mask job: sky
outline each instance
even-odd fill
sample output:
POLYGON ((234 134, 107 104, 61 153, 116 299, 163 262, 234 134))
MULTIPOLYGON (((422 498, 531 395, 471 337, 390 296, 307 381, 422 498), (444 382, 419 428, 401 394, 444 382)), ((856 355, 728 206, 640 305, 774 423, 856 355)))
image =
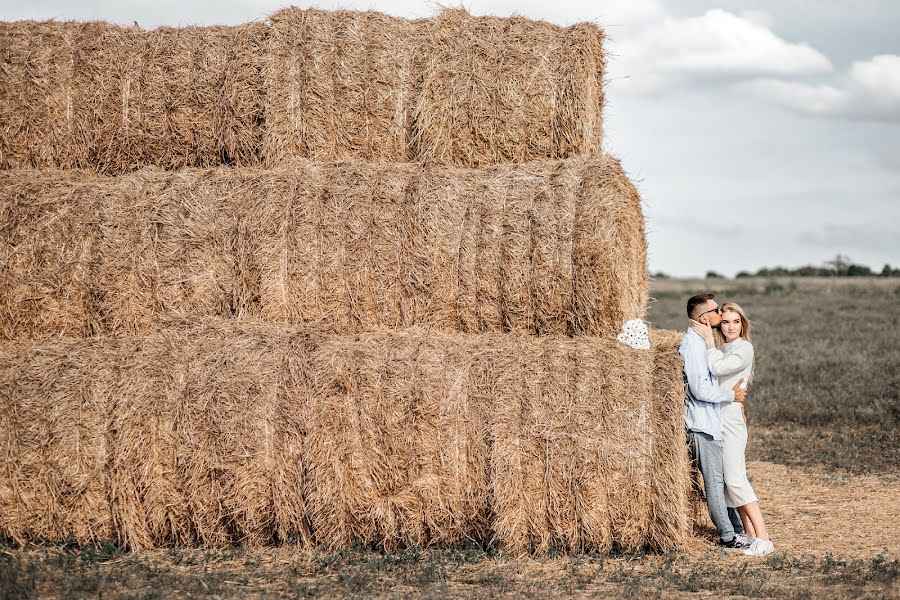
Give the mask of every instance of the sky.
MULTIPOLYGON (((710 270, 727 275, 774 266, 820 265, 840 254, 878 270, 886 263, 900 267, 900 33, 900 0, 613 0, 577 1, 493 0, 462 3, 472 14, 521 15, 566 25, 581 21, 594 21, 607 32, 607 71, 604 149, 620 158, 642 195, 648 237, 650 270, 676 276, 701 276, 710 270)), ((126 2, 119 0, 0 0, 0 20, 35 19, 98 19, 142 26, 232 24, 261 19, 288 3, 269 0, 141 0, 126 2)), ((323 1, 314 4, 321 8, 373 9, 405 17, 429 17, 441 9, 438 3, 407 0, 323 1)))

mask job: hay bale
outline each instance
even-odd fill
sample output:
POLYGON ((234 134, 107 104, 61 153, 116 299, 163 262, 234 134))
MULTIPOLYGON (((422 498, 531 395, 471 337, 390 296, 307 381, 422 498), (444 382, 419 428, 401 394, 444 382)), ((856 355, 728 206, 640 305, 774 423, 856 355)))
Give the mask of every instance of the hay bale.
POLYGON ((653 407, 646 397, 651 378, 647 354, 593 338, 568 339, 551 337, 536 340, 520 339, 518 347, 495 357, 495 393, 499 399, 492 422, 493 449, 491 474, 496 506, 496 537, 514 552, 544 552, 553 547, 574 551, 608 551, 614 546, 631 552, 647 544, 650 439, 647 430, 648 416, 653 407))
POLYGON ((0 491, 4 509, 0 532, 18 540, 111 534, 132 548, 173 544, 213 546, 241 541, 253 545, 293 540, 334 548, 358 544, 386 547, 494 540, 511 552, 635 550, 646 546, 667 549, 683 543, 688 536, 684 479, 686 451, 672 397, 653 390, 675 390, 682 377, 668 345, 647 353, 599 338, 500 334, 454 334, 415 329, 325 337, 309 331, 264 324, 205 321, 194 325, 179 323, 151 334, 110 343, 88 340, 3 343, 3 421, 8 453, 0 491), (66 476, 38 472, 34 456, 66 476), (90 431, 87 445, 74 437, 90 431))
POLYGON ((373 161, 398 162, 408 160, 408 123, 415 100, 415 73, 411 63, 415 50, 416 23, 376 12, 304 10, 289 8, 274 13, 269 20, 271 27, 266 68, 266 110, 265 159, 268 166, 280 164, 294 156, 321 160, 360 159, 373 161))
POLYGON ((34 166, 72 168, 77 164, 79 149, 74 146, 74 129, 72 121, 72 88, 71 49, 76 26, 52 26, 32 21, 0 22, 0 95, 0 169, 34 166))
POLYGON ((116 454, 109 447, 111 402, 115 379, 111 363, 122 356, 112 343, 103 345, 89 340, 57 339, 45 344, 24 341, 0 344, 0 443, 4 449, 0 478, 0 533, 18 543, 37 540, 73 540, 79 543, 97 543, 115 537, 115 524, 111 516, 107 461, 116 454))
POLYGON ((252 165, 260 163, 264 108, 261 64, 268 27, 260 22, 234 27, 162 28, 150 31, 98 22, 21 22, 0 24, 0 52, 5 66, 0 75, 0 168, 36 167, 87 168, 116 175, 149 165, 173 169, 187 166, 252 165))
POLYGON ((223 165, 272 167, 298 157, 320 160, 358 159, 387 162, 430 161, 470 167, 512 162, 597 155, 601 152, 604 62, 601 29, 587 22, 566 28, 524 18, 475 17, 462 10, 444 10, 434 19, 408 20, 373 12, 285 9, 274 13, 267 22, 230 27, 127 28, 100 22, 20 22, 0 24, 0 55, 5 66, 0 73, 0 168, 86 168, 117 175, 149 165, 170 169, 223 165))
POLYGON ((2 333, 5 337, 141 333, 169 317, 257 317, 275 323, 322 326, 339 334, 378 328, 416 326, 462 332, 516 331, 538 334, 615 335, 627 319, 643 317, 647 292, 646 245, 639 197, 616 159, 605 158, 545 161, 472 170, 409 164, 384 165, 359 162, 317 163, 299 160, 273 170, 229 169, 166 171, 150 169, 118 178, 33 171, 9 171, 0 178, 0 200, 7 219, 0 242, 0 256, 12 256, 4 272, 9 283, 2 333), (34 235, 40 223, 52 224, 53 238, 34 235))
POLYGON ((0 295, 0 338, 61 335, 79 337, 90 335, 95 327, 91 272, 91 264, 95 250, 96 205, 92 196, 92 179, 84 174, 69 172, 54 172, 35 176, 14 171, 0 171, 0 295))
POLYGON ((450 336, 429 336, 420 331, 369 333, 354 337, 336 337, 322 345, 315 360, 315 409, 310 411, 307 463, 309 470, 306 489, 312 528, 318 542, 334 549, 360 543, 390 548, 403 544, 459 543, 467 539, 484 539, 488 524, 488 447, 486 435, 487 406, 480 402, 486 398, 472 394, 477 369, 473 365, 470 344, 461 336, 448 344, 450 336))
POLYGON ((545 158, 564 158, 577 155, 590 156, 599 153, 602 136, 603 72, 602 31, 586 23, 567 28, 524 18, 474 17, 463 10, 444 10, 435 20, 421 23, 419 34, 425 57, 420 94, 415 107, 415 133, 412 158, 474 167, 507 162, 521 162, 545 158))
POLYGON ((240 170, 170 172, 148 169, 120 178, 97 178, 93 189, 99 209, 95 258, 95 288, 98 296, 97 309, 102 331, 114 334, 138 333, 157 326, 161 318, 215 316, 241 318, 251 309, 258 294, 254 263, 247 259, 247 233, 240 205, 257 193, 258 173, 240 170))
POLYGON ((149 548, 173 543, 216 547, 235 543, 256 546, 277 541, 309 540, 302 486, 304 482, 302 452, 306 403, 308 336, 268 328, 262 331, 245 326, 238 334, 208 322, 200 326, 184 325, 143 338, 131 361, 121 370, 119 408, 113 418, 115 459, 111 469, 113 507, 120 540, 132 548, 149 548))
POLYGON ((648 534, 651 546, 661 550, 670 547, 671 540, 685 540, 691 535, 695 502, 687 447, 685 442, 683 361, 677 350, 683 335, 679 332, 664 330, 651 330, 651 341, 654 357, 653 384, 654 409, 651 415, 653 431, 652 437, 653 455, 651 468, 654 476, 651 480, 651 517, 648 534))
POLYGON ((443 167, 419 167, 348 162, 310 165, 300 161, 266 176, 271 183, 253 216, 260 271, 260 316, 267 321, 295 324, 325 324, 340 334, 380 327, 422 326, 449 331, 479 332, 494 331, 605 335, 617 334, 626 319, 643 317, 647 293, 646 247, 639 196, 614 158, 599 159, 539 162, 472 171, 443 167))
POLYGON ((471 167, 503 163, 599 154, 602 135, 603 73, 602 30, 588 23, 566 28, 524 18, 475 17, 462 10, 443 10, 436 18, 411 21, 372 12, 302 10, 288 7, 272 15, 266 86, 266 164, 273 167, 294 156, 325 160, 352 158, 389 162, 428 161, 471 167))
POLYGON ((179 409, 184 401, 185 367, 180 355, 182 351, 180 340, 171 335, 158 335, 139 339, 131 338, 121 342, 122 354, 119 358, 120 369, 117 380, 115 408, 110 417, 110 442, 111 452, 108 469, 112 518, 118 541, 129 548, 140 549, 173 543, 181 545, 196 543, 196 536, 187 526, 190 522, 189 490, 180 479, 177 437, 179 409))

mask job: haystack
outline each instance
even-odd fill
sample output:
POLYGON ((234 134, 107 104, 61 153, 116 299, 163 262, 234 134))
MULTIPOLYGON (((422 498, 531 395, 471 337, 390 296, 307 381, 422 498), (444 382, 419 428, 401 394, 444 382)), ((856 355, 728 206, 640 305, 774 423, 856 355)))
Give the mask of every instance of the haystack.
POLYGON ((19 543, 31 540, 74 540, 80 543, 96 543, 115 537, 117 530, 109 502, 110 486, 108 461, 116 455, 109 445, 112 429, 109 421, 118 373, 114 362, 128 355, 114 350, 115 344, 102 344, 88 340, 59 339, 43 344, 24 341, 0 343, 0 443, 3 453, 0 469, 0 533, 19 543))
POLYGON ((587 23, 566 28, 524 18, 475 17, 462 10, 444 9, 436 18, 412 21, 369 12, 302 10, 290 7, 271 15, 270 60, 268 64, 265 159, 270 167, 296 156, 324 160, 355 158, 387 162, 434 161, 468 167, 599 154, 602 136, 603 74, 602 30, 587 23))
POLYGON ((296 157, 327 161, 353 158, 386 162, 405 162, 409 156, 411 117, 418 93, 416 81, 424 64, 422 53, 414 37, 419 23, 375 12, 306 10, 288 8, 272 14, 266 76, 266 124, 264 155, 267 166, 274 166, 296 157))
POLYGON ((616 159, 603 158, 545 161, 472 170, 409 164, 382 165, 360 162, 318 163, 300 160, 275 170, 231 169, 164 171, 150 169, 116 178, 45 171, 7 171, 0 174, 0 210, 6 218, 0 232, 0 256, 9 257, 0 273, 0 332, 5 337, 141 333, 156 328, 162 318, 183 317, 261 318, 266 321, 294 325, 315 324, 338 334, 378 328, 420 326, 443 331, 615 335, 626 319, 643 317, 647 291, 646 246, 639 197, 616 159))
POLYGON ((56 172, 44 174, 14 171, 0 171, 0 338, 59 335, 77 337, 89 335, 93 332, 96 312, 90 279, 92 264, 96 251, 96 194, 95 179, 88 174, 76 172, 56 172))
POLYGON ((664 330, 651 330, 651 342, 653 350, 652 392, 655 410, 651 412, 653 453, 651 471, 654 475, 650 480, 651 498, 651 516, 648 534, 654 546, 662 547, 668 538, 683 539, 690 535, 695 519, 696 494, 692 486, 689 458, 683 445, 685 438, 683 415, 685 394, 684 387, 683 362, 678 350, 682 337, 680 332, 664 330))
POLYGON ((5 65, 0 74, 0 168, 54 167, 91 169, 116 175, 150 165, 173 169, 186 166, 259 165, 264 121, 262 63, 268 26, 256 23, 234 27, 162 28, 150 31, 98 22, 24 22, 0 23, 0 57, 5 65))
POLYGON ((501 334, 449 334, 416 329, 324 337, 312 331, 261 324, 208 321, 198 325, 177 324, 146 336, 111 341, 54 339, 43 342, 5 342, 0 346, 5 459, 0 485, 3 508, 0 532, 17 540, 116 537, 135 549, 168 544, 219 545, 241 541, 252 545, 294 540, 335 549, 358 543, 391 548, 402 545, 494 540, 512 553, 542 552, 555 547, 582 551, 673 547, 685 541, 690 525, 685 449, 681 428, 681 369, 657 370, 678 360, 669 338, 654 334, 655 350, 641 351, 598 338, 501 334))
POLYGON ((461 10, 444 10, 434 19, 408 20, 371 12, 285 9, 273 14, 267 22, 230 27, 162 28, 148 31, 98 22, 0 22, 0 168, 82 168, 115 175, 145 167, 276 166, 297 157, 321 160, 359 159, 382 162, 428 161, 471 167, 511 162, 599 155, 601 148, 604 62, 601 29, 588 23, 565 28, 523 18, 474 17, 461 10))
POLYGON ((302 453, 309 372, 306 336, 271 328, 260 330, 247 327, 239 333, 211 324, 200 326, 183 323, 150 336, 132 339, 132 346, 123 346, 123 359, 127 359, 120 372, 116 406, 110 420, 113 433, 110 440, 114 460, 110 463, 111 503, 119 540, 134 548, 172 544, 219 546, 237 542, 255 545, 297 537, 307 541, 306 512, 302 491, 304 457, 302 453))

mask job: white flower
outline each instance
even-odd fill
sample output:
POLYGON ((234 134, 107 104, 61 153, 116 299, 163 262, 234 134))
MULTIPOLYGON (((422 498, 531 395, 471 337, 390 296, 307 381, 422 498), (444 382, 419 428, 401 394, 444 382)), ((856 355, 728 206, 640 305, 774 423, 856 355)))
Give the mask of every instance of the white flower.
POLYGON ((623 331, 617 336, 617 340, 622 343, 636 349, 650 349, 649 333, 646 325, 641 319, 629 319, 623 326, 623 331))

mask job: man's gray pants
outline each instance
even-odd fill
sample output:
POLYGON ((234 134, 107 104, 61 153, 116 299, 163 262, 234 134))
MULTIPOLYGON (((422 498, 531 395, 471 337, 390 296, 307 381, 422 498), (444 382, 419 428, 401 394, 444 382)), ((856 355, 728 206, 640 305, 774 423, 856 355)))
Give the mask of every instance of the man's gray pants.
POLYGON ((718 532, 722 542, 729 542, 735 537, 735 533, 743 533, 743 527, 738 513, 735 509, 727 507, 724 494, 724 475, 723 442, 719 440, 714 440, 712 436, 703 432, 688 430, 687 436, 691 459, 700 471, 703 477, 707 503, 709 514, 718 532))

